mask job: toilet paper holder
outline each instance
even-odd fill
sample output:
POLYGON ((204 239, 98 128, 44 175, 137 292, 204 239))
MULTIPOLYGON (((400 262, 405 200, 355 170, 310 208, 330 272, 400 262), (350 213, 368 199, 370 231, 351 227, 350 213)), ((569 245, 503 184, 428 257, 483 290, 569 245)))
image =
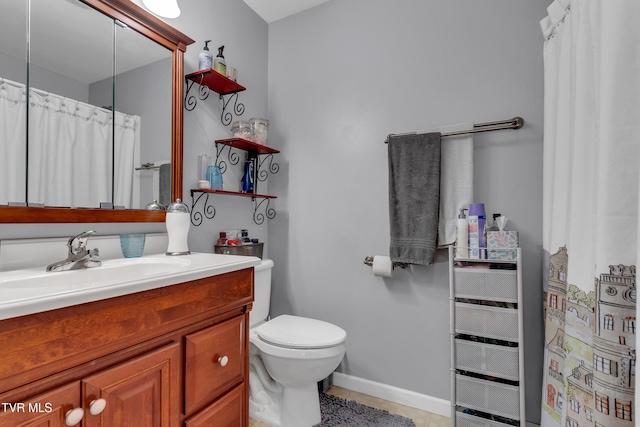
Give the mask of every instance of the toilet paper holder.
MULTIPOLYGON (((405 269, 409 266, 409 263, 395 262, 393 262, 392 265, 395 269, 397 267, 405 269)), ((373 256, 366 256, 363 263, 369 266, 373 266, 373 262, 374 258, 373 256)))

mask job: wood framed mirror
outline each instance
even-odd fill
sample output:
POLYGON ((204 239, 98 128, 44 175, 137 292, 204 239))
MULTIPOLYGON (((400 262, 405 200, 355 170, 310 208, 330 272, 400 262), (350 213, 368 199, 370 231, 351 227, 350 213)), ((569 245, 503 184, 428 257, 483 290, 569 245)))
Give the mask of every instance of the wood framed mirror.
MULTIPOLYGON (((171 201, 182 197, 183 129, 184 69, 184 53, 188 45, 194 43, 192 39, 129 0, 67 0, 89 7, 125 28, 130 29, 149 42, 167 50, 167 59, 170 63, 171 71, 165 74, 172 81, 167 83, 167 98, 171 98, 170 118, 167 107, 166 123, 167 131, 170 135, 171 191, 171 201)), ((44 207, 33 207, 32 202, 24 206, 7 206, 5 200, 0 205, 0 223, 73 223, 164 222, 165 212, 144 210, 144 203, 137 209, 120 209, 116 208, 100 209, 96 207, 50 207, 46 202, 44 207)), ((28 159, 25 163, 25 177, 33 167, 28 165, 28 159)), ((78 56, 80 61, 92 61, 91 57, 78 56)), ((118 73, 114 64, 114 76, 118 73)), ((116 192, 113 183, 111 191, 116 192)), ((114 110, 118 107, 112 106, 114 110)))

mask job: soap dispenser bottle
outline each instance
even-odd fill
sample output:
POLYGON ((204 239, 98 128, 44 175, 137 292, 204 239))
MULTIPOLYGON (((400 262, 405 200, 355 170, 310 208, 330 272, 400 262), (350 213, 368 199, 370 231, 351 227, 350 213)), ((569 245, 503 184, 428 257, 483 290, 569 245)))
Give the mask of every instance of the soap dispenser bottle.
POLYGON ((214 70, 221 74, 226 76, 226 63, 225 59, 223 55, 224 45, 218 48, 218 54, 215 59, 214 62, 214 70))
POLYGON ((457 223, 457 227, 456 250, 455 257, 465 259, 469 257, 468 242, 468 221, 466 217, 465 213, 468 209, 461 208, 458 216, 457 223))
POLYGON ((172 203, 168 206, 166 216, 166 226, 168 234, 168 246, 166 254, 170 256, 183 255, 191 254, 188 248, 188 234, 190 226, 190 219, 189 208, 178 198, 175 203, 172 203))
POLYGON ((211 40, 205 40, 205 44, 203 48, 199 54, 199 70, 209 69, 212 68, 213 62, 213 56, 209 50, 208 45, 211 40))

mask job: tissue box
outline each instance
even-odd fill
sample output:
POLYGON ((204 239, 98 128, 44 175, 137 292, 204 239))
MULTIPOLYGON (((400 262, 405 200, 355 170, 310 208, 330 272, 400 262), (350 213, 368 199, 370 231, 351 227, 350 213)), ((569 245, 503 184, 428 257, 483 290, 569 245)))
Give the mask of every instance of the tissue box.
POLYGON ((518 231, 487 231, 487 258, 491 260, 516 260, 517 256, 518 240, 518 231))

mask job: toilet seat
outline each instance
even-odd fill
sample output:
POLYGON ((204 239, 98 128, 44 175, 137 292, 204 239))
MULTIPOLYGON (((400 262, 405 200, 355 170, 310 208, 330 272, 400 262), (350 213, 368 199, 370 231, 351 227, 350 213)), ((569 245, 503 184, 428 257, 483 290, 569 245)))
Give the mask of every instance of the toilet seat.
POLYGON ((319 320, 296 316, 286 315, 281 315, 255 328, 259 339, 267 343, 275 346, 293 349, 318 349, 334 347, 342 343, 346 340, 346 332, 341 328, 330 323, 319 320))

